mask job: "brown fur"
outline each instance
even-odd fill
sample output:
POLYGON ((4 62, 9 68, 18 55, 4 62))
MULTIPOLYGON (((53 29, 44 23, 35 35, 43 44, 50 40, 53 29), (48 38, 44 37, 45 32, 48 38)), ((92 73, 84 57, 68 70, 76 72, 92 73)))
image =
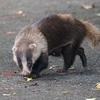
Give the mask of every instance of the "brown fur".
MULTIPOLYGON (((47 19, 40 20, 39 23, 37 23, 37 25, 40 30, 47 39, 47 41, 49 46, 48 47, 51 47, 48 50, 54 50, 52 48, 56 49, 54 48, 55 46, 53 46, 54 44, 52 44, 50 43, 51 40, 54 40, 55 41, 55 45, 57 46, 57 44, 60 44, 59 46, 60 47, 60 46, 64 46, 64 45, 70 44, 70 43, 73 43, 74 41, 77 38, 78 40, 80 41, 80 44, 84 40, 84 38, 86 38, 87 37, 91 42, 92 43, 92 46, 94 48, 98 47, 99 43, 100 43, 100 31, 93 25, 85 21, 82 21, 82 20, 78 20, 71 15, 71 14, 57 14, 57 15, 51 15, 51 16, 47 17, 47 19), (54 34, 53 34, 55 30, 55 34, 57 31, 58 33, 62 33, 60 35, 58 38, 56 36, 54 36, 54 34), (64 32, 66 32, 64 31, 63 27, 65 27, 67 31, 66 31, 68 35, 67 35, 68 37, 64 36, 64 32), (61 40, 64 39, 64 41, 62 42, 60 41, 61 40), (80 33, 80 35, 78 35, 77 33, 80 33), (47 24, 46 21, 49 21, 47 24), (56 40, 54 39, 56 37, 56 40), (60 40, 59 40, 59 37, 60 37, 60 40), (64 39, 66 37, 66 40, 64 39), (79 40, 79 38, 81 39, 79 40), (58 43, 60 41, 60 43, 58 43), (65 43, 65 41, 67 42, 65 43), (60 44, 61 42, 62 44, 60 44), (74 32, 77 32, 77 33, 74 32), (59 25, 59 24, 61 24, 59 25), (59 27, 59 26, 61 26, 59 27), (63 34, 63 36, 62 35, 63 34), (67 40, 69 40, 67 41, 67 40), (61 27, 62 26, 62 27, 61 27), (53 31, 52 31, 53 30, 53 31), (74 34, 73 34, 74 33, 74 34), (52 35, 53 34, 53 35, 52 35), (49 35, 50 35, 50 36, 49 35), (51 35, 52 35, 52 36, 51 35), (63 36, 64 36, 64 37, 63 36)), ((56 34, 57 35, 57 34, 56 34)))
POLYGON ((77 40, 81 43, 86 35, 86 29, 84 25, 78 20, 77 20, 71 16, 71 17, 68 15, 69 16, 65 15, 65 16, 60 14, 61 15, 52 15, 41 20, 37 23, 37 26, 42 33, 46 38, 48 45, 48 51, 49 49, 48 53, 49 52, 55 49, 56 48, 61 47, 59 46, 64 46, 68 44, 72 44, 73 42, 77 40), (66 20, 65 17, 66 16, 67 16, 66 20), (53 41, 53 43, 50 42, 53 41), (64 20, 63 18, 64 16, 64 20))
POLYGON ((80 21, 85 25, 86 31, 87 37, 88 37, 92 44, 92 47, 97 48, 99 46, 100 40, 100 32, 95 26, 91 24, 86 21, 80 21))

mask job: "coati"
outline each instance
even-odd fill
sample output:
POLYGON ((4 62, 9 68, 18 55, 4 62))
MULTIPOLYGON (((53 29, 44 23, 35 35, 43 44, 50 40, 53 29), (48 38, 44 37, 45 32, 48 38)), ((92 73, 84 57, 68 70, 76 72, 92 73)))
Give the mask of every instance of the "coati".
POLYGON ((98 46, 100 42, 100 31, 94 26, 86 21, 79 20, 73 17, 72 15, 68 14, 54 14, 41 19, 32 25, 29 25, 23 28, 16 37, 14 45, 12 49, 13 51, 13 58, 16 63, 22 70, 22 75, 30 77, 30 76, 39 77, 40 72, 48 66, 48 57, 49 53, 56 49, 62 47, 63 45, 63 50, 62 54, 64 59, 64 66, 62 70, 63 71, 67 71, 72 64, 73 64, 74 60, 79 48, 80 48, 82 41, 86 38, 88 38, 94 48, 98 46))
MULTIPOLYGON (((87 65, 87 59, 85 54, 84 49, 83 47, 79 47, 76 53, 76 55, 79 55, 82 62, 84 69, 87 65)), ((61 48, 58 48, 49 53, 49 57, 50 55, 58 57, 62 55, 63 51, 63 47, 59 47, 61 48)))

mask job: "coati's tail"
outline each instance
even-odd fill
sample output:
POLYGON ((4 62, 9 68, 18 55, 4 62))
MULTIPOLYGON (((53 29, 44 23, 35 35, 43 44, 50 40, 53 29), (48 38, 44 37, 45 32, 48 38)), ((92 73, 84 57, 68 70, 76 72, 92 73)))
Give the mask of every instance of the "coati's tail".
POLYGON ((86 37, 91 41, 92 45, 93 48, 97 48, 99 46, 100 42, 100 31, 97 29, 99 28, 97 28, 93 25, 87 22, 88 21, 83 21, 81 22, 85 25, 87 33, 86 32, 87 36, 86 37))

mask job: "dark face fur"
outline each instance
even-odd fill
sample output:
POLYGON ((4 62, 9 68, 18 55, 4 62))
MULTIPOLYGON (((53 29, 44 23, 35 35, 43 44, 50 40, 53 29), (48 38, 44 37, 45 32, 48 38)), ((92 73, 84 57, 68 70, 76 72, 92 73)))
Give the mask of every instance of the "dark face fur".
POLYGON ((30 51, 26 51, 28 52, 17 52, 16 56, 17 54, 17 58, 18 66, 22 69, 22 73, 20 73, 24 76, 28 76, 31 72, 33 64, 32 61, 32 55, 30 51))
POLYGON ((22 73, 21 73, 23 76, 32 77, 34 78, 39 77, 39 73, 44 69, 47 68, 48 63, 48 59, 46 58, 49 57, 44 55, 46 54, 41 53, 41 54, 37 60, 36 60, 34 64, 32 61, 32 56, 31 51, 28 51, 24 53, 22 52, 23 53, 19 52, 17 54, 17 58, 18 66, 22 69, 22 73))

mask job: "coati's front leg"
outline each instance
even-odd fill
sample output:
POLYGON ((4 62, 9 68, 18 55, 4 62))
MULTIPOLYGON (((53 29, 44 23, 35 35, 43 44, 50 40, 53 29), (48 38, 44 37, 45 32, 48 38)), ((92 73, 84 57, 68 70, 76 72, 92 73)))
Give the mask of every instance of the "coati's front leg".
POLYGON ((75 59, 75 56, 78 54, 80 57, 82 61, 84 67, 87 63, 87 60, 85 54, 84 53, 84 49, 80 47, 78 46, 80 46, 78 42, 75 43, 77 44, 71 44, 67 45, 62 48, 62 53, 64 61, 64 65, 63 69, 60 69, 56 71, 59 72, 65 72, 72 66, 75 59), (82 54, 81 55, 81 53, 82 53, 82 54))
POLYGON ((62 71, 66 71, 72 66, 75 59, 75 56, 78 55, 79 55, 82 61, 82 62, 84 69, 87 65, 87 61, 84 51, 85 50, 81 47, 68 45, 67 47, 66 45, 62 53, 63 54, 64 62, 64 67, 62 71), (78 47, 78 48, 77 49, 77 47, 78 47))
POLYGON ((44 69, 47 68, 48 64, 48 56, 46 54, 42 53, 41 55, 37 60, 33 66, 32 71, 30 75, 30 77, 35 78, 36 78, 40 76, 40 72, 44 69))

